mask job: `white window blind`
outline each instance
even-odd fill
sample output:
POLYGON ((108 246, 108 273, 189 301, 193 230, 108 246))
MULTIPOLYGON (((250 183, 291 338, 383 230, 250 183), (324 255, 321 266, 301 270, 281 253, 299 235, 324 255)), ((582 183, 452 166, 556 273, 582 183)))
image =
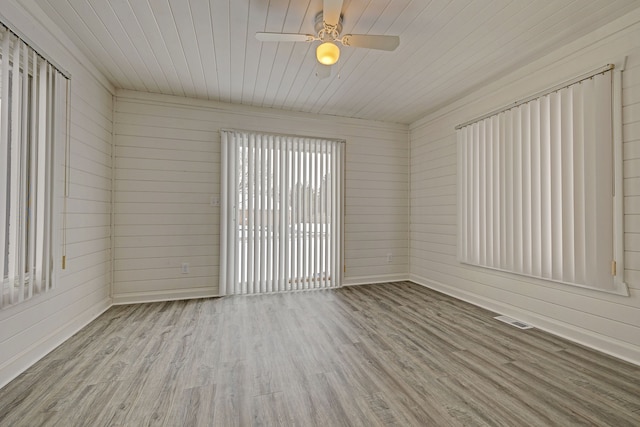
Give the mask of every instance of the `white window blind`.
POLYGON ((53 245, 54 167, 55 135, 64 129, 66 80, 52 65, 41 57, 27 44, 4 26, 0 25, 0 225, 0 245, 3 249, 3 255, 0 259, 0 307, 11 305, 28 299, 53 287, 53 245))
POLYGON ((606 71, 464 126, 458 129, 458 145, 459 229, 458 256, 461 262, 575 285, 615 292, 619 289, 611 270, 614 257, 614 179, 612 107, 612 71, 606 71))
POLYGON ((342 232, 342 183, 344 141, 222 130, 221 134, 222 148, 220 294, 248 294, 336 287, 341 286, 342 232))

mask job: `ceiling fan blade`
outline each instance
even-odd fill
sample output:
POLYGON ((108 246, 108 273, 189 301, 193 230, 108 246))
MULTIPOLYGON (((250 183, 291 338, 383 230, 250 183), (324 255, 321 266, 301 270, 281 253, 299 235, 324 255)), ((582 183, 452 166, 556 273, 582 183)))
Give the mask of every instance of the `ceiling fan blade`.
POLYGON ((332 68, 332 66, 319 63, 316 64, 316 69, 315 73, 318 78, 321 79, 327 78, 331 76, 332 68))
POLYGON ((339 22, 343 4, 343 0, 323 0, 323 19, 325 23, 331 26, 336 26, 339 22))
POLYGON ((358 47, 382 50, 391 51, 395 50, 398 47, 400 40, 398 36, 377 35, 367 35, 349 34, 344 36, 341 41, 343 45, 347 46, 358 47))
POLYGON ((315 36, 307 34, 283 33, 259 32, 255 34, 256 39, 263 42, 309 42, 315 40, 315 36))

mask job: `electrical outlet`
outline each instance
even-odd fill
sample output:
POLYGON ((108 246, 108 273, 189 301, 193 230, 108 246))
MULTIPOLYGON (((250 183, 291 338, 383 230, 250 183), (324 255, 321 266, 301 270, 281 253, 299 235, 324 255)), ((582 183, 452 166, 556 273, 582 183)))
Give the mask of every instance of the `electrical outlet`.
POLYGON ((216 207, 220 206, 220 199, 219 197, 214 195, 215 196, 211 196, 210 203, 211 206, 216 207))
POLYGON ((391 263, 392 261, 393 256, 392 253, 388 253, 387 256, 387 263, 391 263))
POLYGON ((182 263, 182 274, 189 274, 189 263, 182 263))

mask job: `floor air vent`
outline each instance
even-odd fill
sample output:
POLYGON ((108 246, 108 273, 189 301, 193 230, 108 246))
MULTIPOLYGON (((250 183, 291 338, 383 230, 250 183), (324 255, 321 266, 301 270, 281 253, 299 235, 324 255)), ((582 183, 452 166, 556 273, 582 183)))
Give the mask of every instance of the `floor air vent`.
POLYGON ((516 327, 520 329, 530 329, 534 327, 530 325, 518 320, 505 316, 497 316, 493 318, 516 327))

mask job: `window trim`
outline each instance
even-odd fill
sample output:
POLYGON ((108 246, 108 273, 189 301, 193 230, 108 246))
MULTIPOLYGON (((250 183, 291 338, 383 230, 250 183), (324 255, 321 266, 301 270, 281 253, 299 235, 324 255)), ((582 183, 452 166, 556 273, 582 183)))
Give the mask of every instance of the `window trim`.
POLYGON ((624 156, 623 123, 623 93, 622 74, 626 68, 627 56, 617 62, 613 71, 612 104, 613 155, 614 183, 613 208, 613 235, 614 241, 613 254, 616 265, 611 267, 615 269, 614 283, 619 292, 613 292, 625 296, 630 296, 628 286, 624 279, 625 271, 625 248, 624 239, 625 235, 624 224, 624 176, 623 172, 624 156))

